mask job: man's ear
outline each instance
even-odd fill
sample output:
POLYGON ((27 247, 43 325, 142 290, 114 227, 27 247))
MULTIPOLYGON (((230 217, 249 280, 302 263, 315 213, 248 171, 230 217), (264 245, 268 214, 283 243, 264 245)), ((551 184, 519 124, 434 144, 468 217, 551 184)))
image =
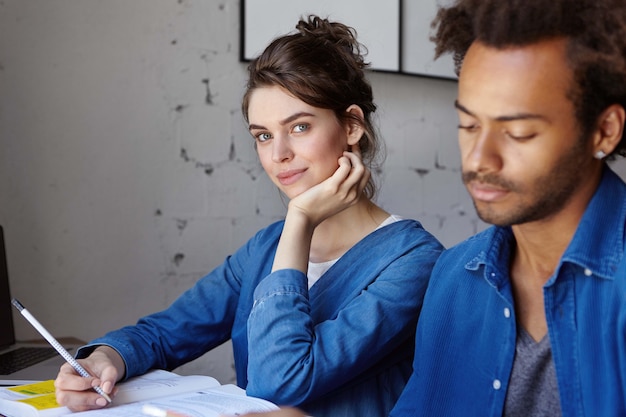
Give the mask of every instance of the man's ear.
POLYGON ((601 151, 607 155, 611 154, 621 141, 624 130, 624 126, 626 118, 626 112, 623 106, 617 104, 613 104, 605 109, 598 118, 598 127, 594 135, 593 143, 594 149, 594 153, 601 151))
MULTIPOLYGON (((357 144, 360 140, 364 133, 363 123, 358 123, 351 119, 348 119, 347 125, 345 126, 347 137, 347 142, 349 145, 353 145, 357 144)), ((364 122, 364 114, 362 109, 357 104, 351 104, 346 110, 346 112, 351 114, 354 117, 364 122)))

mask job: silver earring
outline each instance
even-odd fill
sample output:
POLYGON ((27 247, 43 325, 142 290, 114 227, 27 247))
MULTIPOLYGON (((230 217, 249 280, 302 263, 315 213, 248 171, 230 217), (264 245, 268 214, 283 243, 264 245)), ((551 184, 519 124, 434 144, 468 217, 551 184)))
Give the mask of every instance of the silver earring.
POLYGON ((595 158, 599 160, 600 160, 606 157, 607 156, 604 151, 600 150, 599 150, 595 152, 594 157, 595 158))

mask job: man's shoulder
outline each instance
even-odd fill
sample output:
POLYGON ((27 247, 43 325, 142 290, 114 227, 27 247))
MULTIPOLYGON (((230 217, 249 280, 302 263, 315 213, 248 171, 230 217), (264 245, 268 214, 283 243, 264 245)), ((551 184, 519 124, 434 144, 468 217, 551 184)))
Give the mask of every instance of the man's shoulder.
POLYGON ((480 264, 489 264, 496 265, 500 263, 503 258, 500 252, 508 250, 512 236, 511 228, 495 226, 491 226, 486 229, 447 249, 442 253, 437 262, 436 269, 442 274, 446 274, 453 273, 460 268, 464 270, 468 268, 472 270, 476 269, 480 264))
POLYGON ((492 246, 494 241, 500 238, 500 236, 503 232, 502 228, 495 226, 489 226, 488 228, 471 236, 447 249, 444 253, 447 256, 457 256, 469 252, 474 253, 482 251, 492 246))

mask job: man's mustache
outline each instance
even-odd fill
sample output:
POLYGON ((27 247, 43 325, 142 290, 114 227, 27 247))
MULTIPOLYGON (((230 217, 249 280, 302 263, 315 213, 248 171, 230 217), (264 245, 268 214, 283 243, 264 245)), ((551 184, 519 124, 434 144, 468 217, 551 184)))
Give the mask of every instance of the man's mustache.
POLYGON ((466 171, 462 173, 462 180, 464 184, 468 184, 470 182, 476 182, 504 189, 512 190, 516 190, 516 185, 512 182, 507 180, 496 174, 491 173, 483 174, 473 171, 466 171))

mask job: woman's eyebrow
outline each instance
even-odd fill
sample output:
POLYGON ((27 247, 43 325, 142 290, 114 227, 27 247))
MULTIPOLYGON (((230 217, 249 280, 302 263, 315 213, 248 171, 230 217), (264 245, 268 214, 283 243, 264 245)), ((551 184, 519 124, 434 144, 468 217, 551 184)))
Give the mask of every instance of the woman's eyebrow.
POLYGON ((301 117, 310 116, 314 116, 313 114, 306 112, 298 112, 286 118, 279 122, 282 126, 289 123, 301 117))
MULTIPOLYGON (((283 126, 301 117, 309 116, 313 118, 314 114, 307 112, 298 112, 278 122, 282 126, 283 126)), ((248 128, 249 130, 258 129, 266 129, 264 126, 255 124, 250 124, 248 128)))

